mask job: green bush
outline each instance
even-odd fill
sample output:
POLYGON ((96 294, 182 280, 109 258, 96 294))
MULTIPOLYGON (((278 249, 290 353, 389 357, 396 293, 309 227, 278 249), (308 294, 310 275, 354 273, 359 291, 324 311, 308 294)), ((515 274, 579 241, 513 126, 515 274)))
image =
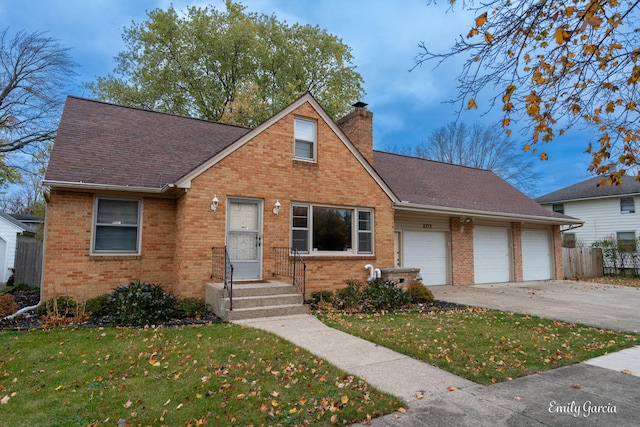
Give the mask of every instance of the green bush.
POLYGON ((88 314, 96 316, 106 316, 110 315, 114 312, 114 308, 109 302, 109 294, 104 294, 87 300, 85 304, 85 309, 88 314))
POLYGON ((67 296, 58 296, 50 299, 41 304, 36 310, 36 314, 41 317, 45 316, 52 313, 63 317, 68 316, 73 316, 76 311, 78 307, 76 301, 71 298, 67 296))
POLYGON ((328 291, 324 290, 326 291, 317 291, 310 294, 311 302, 316 304, 323 303, 332 303, 334 299, 334 295, 332 291, 328 291))
POLYGON ((109 296, 107 300, 108 304, 112 306, 113 310, 111 317, 112 323, 118 325, 139 325, 154 324, 166 321, 176 317, 177 311, 177 301, 175 297, 162 289, 160 285, 146 283, 142 283, 138 280, 127 285, 122 285, 116 288, 109 296))
POLYGON ((363 295, 367 308, 378 310, 390 310, 402 307, 410 303, 410 299, 407 294, 404 293, 402 289, 397 286, 395 282, 378 279, 378 280, 368 282, 363 291, 363 295))
POLYGON ((433 294, 430 289, 425 286, 422 282, 418 281, 413 281, 408 287, 406 293, 407 295, 413 303, 426 304, 432 303, 434 300, 433 294))
POLYGON ((386 310, 391 310, 405 306, 411 302, 410 298, 393 282, 381 280, 370 281, 364 284, 349 279, 346 287, 341 289, 337 292, 333 302, 334 307, 344 310, 359 311, 386 310))
POLYGON ((186 298, 178 300, 178 310, 180 317, 187 318, 200 317, 205 315, 209 313, 209 309, 204 299, 198 298, 186 298))
POLYGON ((362 303, 362 289, 363 285, 355 280, 347 280, 346 282, 347 286, 337 291, 337 292, 333 301, 334 306, 340 309, 349 310, 355 308, 362 303))

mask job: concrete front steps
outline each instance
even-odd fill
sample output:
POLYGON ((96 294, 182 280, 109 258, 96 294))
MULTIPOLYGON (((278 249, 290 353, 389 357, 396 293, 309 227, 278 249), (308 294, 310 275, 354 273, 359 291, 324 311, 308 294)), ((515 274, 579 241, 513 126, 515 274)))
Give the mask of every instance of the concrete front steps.
POLYGON ((217 316, 228 322, 240 320, 308 313, 308 307, 303 304, 303 297, 297 291, 295 286, 281 282, 272 281, 256 283, 246 283, 238 282, 233 284, 233 310, 229 310, 230 302, 228 295, 222 283, 210 283, 206 285, 206 302, 217 316))

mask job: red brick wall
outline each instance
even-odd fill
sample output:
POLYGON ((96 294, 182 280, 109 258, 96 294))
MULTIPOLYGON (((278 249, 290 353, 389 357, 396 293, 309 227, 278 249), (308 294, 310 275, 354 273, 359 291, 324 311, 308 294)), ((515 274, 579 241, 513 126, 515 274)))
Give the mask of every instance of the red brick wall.
POLYGON ((468 219, 462 220, 457 217, 450 218, 451 230, 451 253, 452 275, 452 285, 470 285, 474 284, 474 272, 473 231, 473 221, 468 219))
POLYGON ((150 198, 144 198, 142 205, 143 214, 142 223, 142 256, 94 256, 90 255, 94 198, 94 194, 52 190, 47 210, 43 289, 45 300, 54 296, 67 295, 80 301, 109 292, 119 285, 138 279, 152 283, 159 283, 164 285, 170 290, 174 282, 173 261, 175 246, 175 201, 150 198))
POLYGON ((516 282, 522 282, 523 280, 522 246, 522 230, 521 223, 517 222, 513 222, 511 225, 512 245, 513 273, 514 275, 513 280, 516 282))
POLYGON ((273 277, 274 263, 273 247, 290 247, 291 202, 370 208, 374 208, 374 255, 326 256, 303 255, 307 266, 307 294, 316 290, 342 288, 347 279, 367 280, 368 271, 364 269, 364 264, 372 264, 377 268, 393 266, 393 210, 391 201, 346 147, 308 104, 304 104, 298 110, 271 126, 251 141, 193 180, 191 187, 178 202, 176 263, 180 295, 204 295, 204 283, 210 281, 211 267, 210 246, 223 246, 225 242, 227 201, 231 197, 243 197, 263 200, 263 279, 268 280, 273 277), (318 120, 317 135, 318 146, 317 163, 293 160, 293 125, 295 116, 318 120), (211 200, 216 194, 220 202, 216 213, 210 210, 211 200), (272 209, 277 200, 282 205, 278 216, 274 215, 272 209))
POLYGON ((363 107, 358 107, 346 116, 340 119, 338 123, 345 134, 367 160, 371 164, 373 164, 373 122, 373 113, 363 107))

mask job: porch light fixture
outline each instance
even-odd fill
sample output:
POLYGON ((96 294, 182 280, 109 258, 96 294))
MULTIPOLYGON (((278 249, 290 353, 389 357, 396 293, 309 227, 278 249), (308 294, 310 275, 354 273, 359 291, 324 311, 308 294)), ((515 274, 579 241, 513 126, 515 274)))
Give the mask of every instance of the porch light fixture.
POLYGON ((273 212, 274 215, 278 215, 281 205, 279 201, 278 199, 274 205, 273 212))
POLYGON ((216 211, 219 203, 219 201, 216 194, 215 196, 214 194, 214 199, 213 197, 211 205, 211 209, 214 213, 216 211))

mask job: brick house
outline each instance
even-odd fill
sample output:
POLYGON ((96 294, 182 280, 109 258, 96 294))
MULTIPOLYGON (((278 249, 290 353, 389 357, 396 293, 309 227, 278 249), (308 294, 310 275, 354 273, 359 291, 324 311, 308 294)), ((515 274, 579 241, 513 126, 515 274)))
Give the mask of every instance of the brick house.
POLYGON ((286 260, 294 247, 305 261, 307 291, 341 288, 347 278, 365 280, 370 274, 367 264, 391 274, 403 268, 418 267, 425 283, 462 285, 485 282, 559 278, 562 273, 559 227, 580 221, 545 209, 489 171, 480 170, 373 151, 372 113, 358 103, 352 113, 335 123, 311 95, 307 93, 262 124, 252 129, 70 97, 66 102, 44 184, 50 188, 46 223, 43 298, 64 294, 83 300, 109 292, 116 286, 135 279, 162 284, 179 297, 204 297, 206 283, 211 283, 216 263, 212 248, 227 248, 236 282, 259 282, 278 278, 279 248, 286 248, 286 260))

